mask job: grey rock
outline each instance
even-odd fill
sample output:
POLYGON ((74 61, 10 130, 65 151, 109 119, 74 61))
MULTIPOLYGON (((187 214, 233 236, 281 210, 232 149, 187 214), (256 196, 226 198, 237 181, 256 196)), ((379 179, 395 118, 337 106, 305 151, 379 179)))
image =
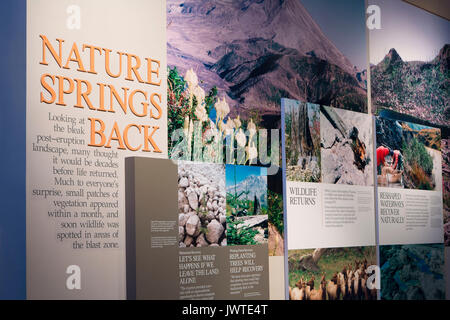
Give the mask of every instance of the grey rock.
POLYGON ((189 217, 188 215, 181 213, 179 215, 179 226, 180 226, 184 227, 189 217))
POLYGON ((207 228, 207 232, 206 239, 211 243, 217 243, 224 231, 224 227, 216 220, 212 220, 208 225, 207 228))
POLYGON ((183 210, 185 204, 188 204, 188 200, 185 196, 184 192, 183 191, 179 191, 178 194, 178 206, 179 210, 183 210))
POLYGON ((215 214, 213 212, 209 211, 206 217, 208 221, 210 221, 214 219, 215 219, 215 214))
POLYGON ((189 216, 189 217, 194 215, 198 215, 197 214, 195 211, 191 211, 186 214, 189 216))
POLYGON ((193 242, 194 238, 188 235, 187 235, 184 240, 184 242, 186 246, 190 246, 193 242))
POLYGON ((185 232, 184 227, 180 226, 179 227, 179 242, 182 242, 184 238, 185 234, 185 232))
POLYGON ((186 223, 186 233, 191 236, 195 236, 196 232, 197 232, 200 225, 200 220, 197 215, 193 215, 191 216, 190 216, 186 223))
POLYGON ((195 192, 191 192, 190 194, 189 192, 188 199, 190 207, 194 210, 197 210, 198 208, 198 197, 196 193, 195 192))
POLYGON ((186 177, 182 177, 180 180, 178 186, 179 184, 179 187, 187 188, 189 185, 189 181, 186 177))
POLYGON ((207 241, 206 242, 204 234, 200 234, 196 239, 197 248, 199 246, 200 246, 204 247, 209 245, 207 241))

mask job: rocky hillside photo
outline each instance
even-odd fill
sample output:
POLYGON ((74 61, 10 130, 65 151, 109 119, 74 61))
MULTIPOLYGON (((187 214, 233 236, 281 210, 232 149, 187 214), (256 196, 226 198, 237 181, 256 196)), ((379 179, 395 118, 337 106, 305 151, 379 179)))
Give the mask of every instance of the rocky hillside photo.
POLYGON ((446 44, 440 51, 436 58, 429 62, 413 61, 403 61, 395 49, 391 49, 382 61, 377 65, 371 67, 371 76, 372 94, 374 113, 379 108, 387 108, 438 124, 443 125, 450 125, 450 72, 449 68, 450 62, 450 44, 446 44))
POLYGON ((321 160, 322 182, 326 183, 368 186, 373 186, 373 177, 372 162, 374 158, 372 148, 372 120, 370 115, 321 106, 320 128, 321 142, 321 160))
POLYGON ((367 111, 367 104, 364 72, 358 71, 327 37, 298 0, 259 0, 213 1, 207 0, 191 1, 167 0, 167 36, 168 66, 177 68, 182 75, 191 67, 196 73, 206 91, 216 85, 220 97, 224 95, 231 108, 230 115, 236 116, 238 107, 241 118, 245 118, 255 108, 263 119, 280 114, 280 99, 284 97, 328 105, 358 111, 367 111))
POLYGON ((225 246, 227 243, 226 237, 225 188, 225 166, 220 164, 196 163, 180 161, 178 171, 179 178, 178 185, 179 230, 179 247, 188 247, 225 246))

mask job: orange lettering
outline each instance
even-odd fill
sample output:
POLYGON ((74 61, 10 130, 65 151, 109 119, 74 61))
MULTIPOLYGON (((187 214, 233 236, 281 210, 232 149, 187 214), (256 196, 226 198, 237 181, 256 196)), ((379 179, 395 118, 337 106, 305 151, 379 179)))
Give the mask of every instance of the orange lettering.
POLYGON ((66 63, 64 67, 66 69, 70 69, 69 64, 71 62, 76 62, 78 65, 78 69, 76 70, 82 72, 86 72, 86 70, 84 68, 76 43, 74 41, 72 48, 70 52, 66 63), (73 53, 75 56, 75 58, 72 58, 73 53))
POLYGON ((141 103, 143 107, 143 113, 141 114, 137 113, 134 108, 134 102, 133 104, 134 99, 134 95, 137 93, 141 93, 145 98, 146 101, 147 99, 147 93, 141 90, 137 89, 130 93, 129 100, 129 106, 133 114, 137 116, 138 117, 145 117, 147 113, 147 110, 149 105, 147 102, 143 102, 141 103))
POLYGON ((122 101, 121 99, 114 87, 112 85, 108 85, 110 89, 110 112, 115 112, 113 108, 113 97, 114 97, 121 107, 125 115, 127 112, 127 102, 126 104, 127 98, 127 92, 129 89, 130 88, 122 87, 122 88, 124 92, 124 98, 122 101))
POLYGON ((129 150, 134 151, 136 151, 140 149, 142 145, 141 143, 138 147, 134 148, 131 146, 130 145, 128 139, 128 130, 132 127, 134 127, 138 129, 139 133, 141 133, 141 128, 135 124, 128 124, 124 130, 124 132, 123 136, 125 144, 129 150))
POLYGON ((138 72, 137 69, 139 69, 141 65, 140 59, 138 56, 131 54, 126 54, 127 56, 127 77, 125 78, 126 80, 133 81, 132 75, 132 71, 135 75, 137 80, 141 83, 143 83, 144 82, 138 72), (134 58, 136 62, 136 66, 132 66, 132 59, 134 58))
POLYGON ((146 152, 150 152, 151 151, 149 148, 149 141, 152 146, 154 150, 155 153, 160 153, 162 152, 158 147, 153 139, 153 135, 159 128, 158 126, 154 126, 153 129, 152 133, 149 135, 149 126, 147 125, 142 125, 142 126, 144 129, 144 140, 145 138, 144 148, 142 151, 146 152))
POLYGON ((102 147, 105 144, 106 138, 104 134, 105 126, 104 122, 102 120, 93 118, 88 118, 88 121, 89 119, 91 123, 90 138, 90 144, 89 142, 88 146, 98 147, 102 147), (95 136, 98 135, 102 138, 101 139, 100 143, 95 143, 95 136), (98 130, 95 129, 97 123, 101 124, 100 125, 100 129, 98 130))
POLYGON ((152 76, 153 72, 158 80, 159 76, 160 63, 158 60, 148 59, 150 58, 145 58, 147 62, 147 79, 146 83, 152 85, 160 86, 161 82, 161 78, 159 81, 160 82, 153 82, 152 80, 152 76), (152 63, 156 63, 157 65, 157 67, 154 71, 152 68, 152 63))
POLYGON ((101 48, 99 47, 83 44, 83 51, 87 48, 91 49, 90 50, 90 68, 88 72, 93 74, 97 74, 97 72, 95 70, 95 51, 99 52, 100 56, 102 53, 101 48))
POLYGON ((153 113, 151 109, 150 112, 150 117, 154 119, 160 119, 162 114, 162 110, 160 106, 155 100, 155 96, 158 97, 159 101, 160 104, 161 102, 161 95, 158 93, 152 93, 150 99, 152 105, 157 109, 158 113, 157 115, 153 115, 153 113))
POLYGON ((45 48, 47 47, 47 48, 50 52, 59 66, 60 67, 62 67, 62 43, 65 41, 61 39, 55 39, 58 41, 59 45, 59 55, 56 54, 55 50, 45 35, 39 35, 42 40, 42 47, 43 51, 42 56, 42 61, 39 63, 43 65, 48 65, 48 63, 46 60, 46 52, 45 48))
POLYGON ((74 83, 72 79, 66 77, 60 76, 55 76, 57 77, 59 81, 58 100, 56 103, 58 105, 66 106, 66 104, 64 102, 64 93, 67 94, 69 94, 73 92, 74 87, 74 83), (66 80, 69 82, 69 86, 68 90, 64 90, 64 80, 66 80))
POLYGON ((121 137, 119 128, 117 122, 114 122, 114 125, 109 138, 108 142, 105 146, 105 148, 111 148, 111 141, 114 140, 118 141, 119 145, 118 149, 122 149, 125 150, 125 148, 121 137))
POLYGON ((45 78, 48 77, 52 80, 53 86, 55 82, 55 77, 51 75, 47 74, 43 74, 41 77, 41 83, 44 88, 51 94, 51 98, 50 100, 46 100, 44 97, 44 95, 41 91, 40 96, 40 100, 41 104, 43 102, 49 104, 51 104, 55 102, 56 98, 56 94, 52 87, 45 81, 45 78))
POLYGON ((90 110, 96 110, 96 109, 92 104, 88 96, 91 92, 92 88, 90 82, 84 80, 78 79, 73 79, 76 81, 77 85, 77 101, 74 107, 83 108, 85 107, 82 104, 81 98, 83 98, 90 110), (83 82, 86 86, 86 91, 82 93, 82 86, 83 82))
POLYGON ((105 52, 105 69, 108 75, 113 78, 117 78, 121 75, 122 71, 122 55, 124 55, 124 53, 118 52, 119 56, 119 71, 117 74, 113 74, 110 70, 110 54, 112 50, 104 48, 103 49, 105 52))

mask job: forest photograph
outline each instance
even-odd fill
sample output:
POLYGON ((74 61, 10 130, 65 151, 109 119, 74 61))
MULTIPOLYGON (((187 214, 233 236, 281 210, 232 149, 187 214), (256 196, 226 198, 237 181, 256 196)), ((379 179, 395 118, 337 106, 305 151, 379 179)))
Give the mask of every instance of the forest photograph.
POLYGON ((320 127, 320 107, 317 105, 289 99, 283 99, 285 123, 285 141, 286 163, 286 179, 289 181, 314 182, 321 182, 321 176, 320 127))
POLYGON ((268 243, 268 197, 267 168, 264 167, 250 166, 226 165, 226 209, 227 231, 227 241, 228 245, 247 245, 268 243))

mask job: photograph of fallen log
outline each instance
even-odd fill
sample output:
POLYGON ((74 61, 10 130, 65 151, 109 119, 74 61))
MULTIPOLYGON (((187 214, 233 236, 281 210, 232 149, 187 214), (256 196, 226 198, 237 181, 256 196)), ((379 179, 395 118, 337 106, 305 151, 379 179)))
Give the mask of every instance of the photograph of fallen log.
POLYGON ((366 271, 368 266, 376 264, 376 247, 367 247, 329 248, 321 248, 301 250, 289 250, 288 260, 289 268, 289 300, 377 300, 377 290, 371 286, 373 277, 366 271))
POLYGON ((333 184, 341 184, 367 186, 373 186, 373 177, 372 170, 373 152, 372 121, 371 116, 366 114, 333 108, 325 106, 320 106, 321 168, 322 182, 333 184))

